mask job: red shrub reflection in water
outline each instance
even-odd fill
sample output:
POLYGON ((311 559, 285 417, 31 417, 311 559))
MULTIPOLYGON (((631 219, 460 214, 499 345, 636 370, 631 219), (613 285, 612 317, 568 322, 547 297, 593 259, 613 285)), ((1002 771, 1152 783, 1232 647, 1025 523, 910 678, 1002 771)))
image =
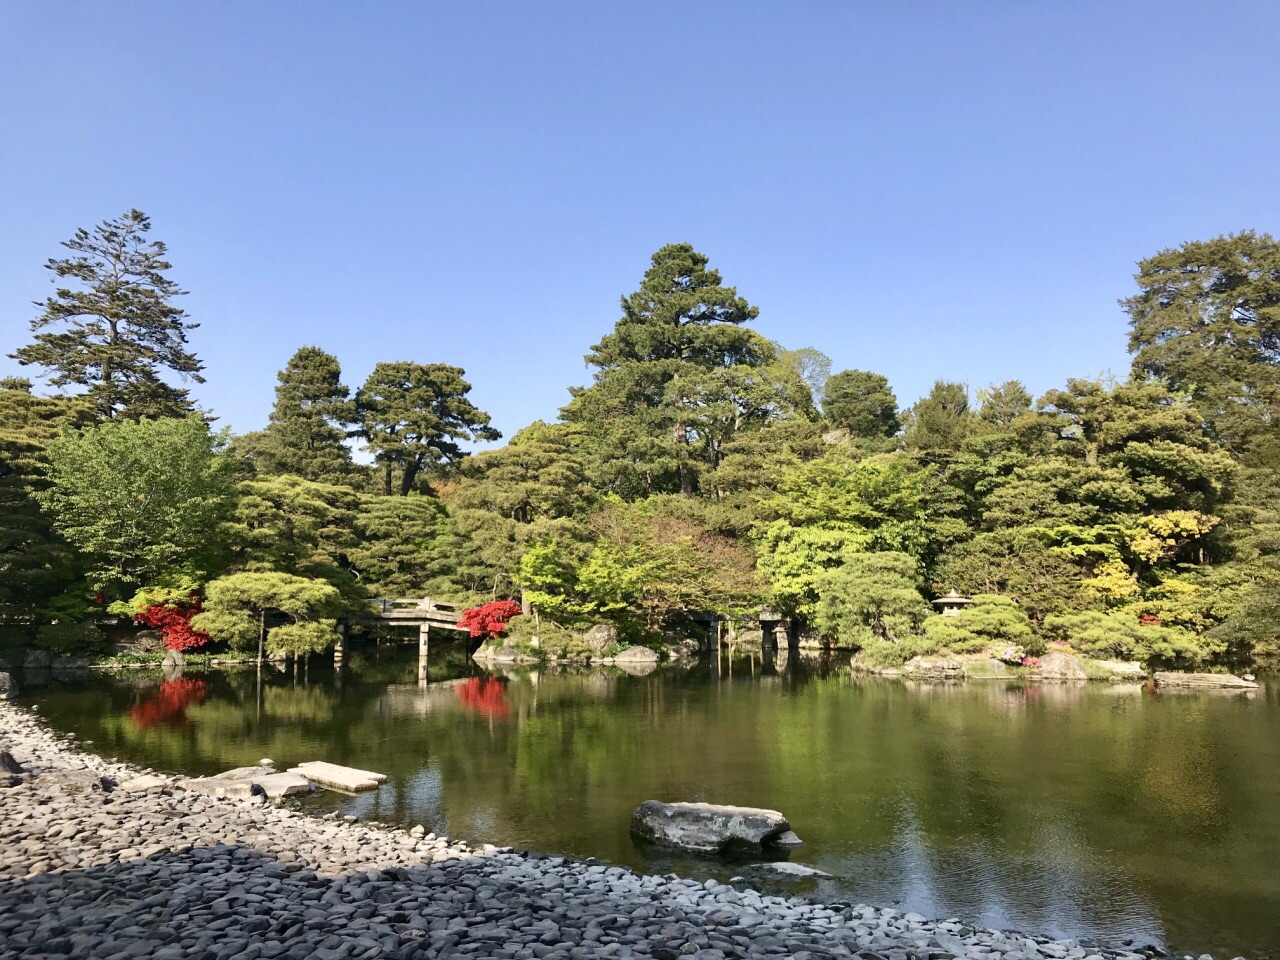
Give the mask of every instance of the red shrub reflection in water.
POLYGON ((206 683, 200 680, 180 678, 164 681, 156 694, 133 707, 130 712, 130 719, 137 730, 144 730, 159 724, 175 729, 183 727, 189 722, 185 712, 189 706, 201 702, 208 693, 206 683))
POLYGON ((505 718, 510 713, 505 698, 505 684, 497 677, 472 677, 456 688, 458 696, 464 708, 491 718, 505 718))

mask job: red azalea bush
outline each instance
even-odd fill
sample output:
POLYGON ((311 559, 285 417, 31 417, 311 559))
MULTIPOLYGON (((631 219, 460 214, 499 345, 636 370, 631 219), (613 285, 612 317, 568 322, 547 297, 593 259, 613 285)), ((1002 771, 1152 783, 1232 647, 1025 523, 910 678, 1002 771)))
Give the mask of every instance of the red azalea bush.
POLYGON ((513 600, 496 600, 478 607, 466 609, 457 626, 467 628, 472 638, 492 638, 502 633, 510 620, 522 613, 520 605, 513 600))
POLYGON ((188 707, 203 700, 207 694, 207 685, 201 680, 180 678, 163 682, 157 694, 134 706, 130 712, 131 723, 140 731, 159 724, 175 729, 185 726, 188 721, 185 713, 188 707))
POLYGON ((1144 613, 1139 618, 1139 626, 1145 627, 1152 626, 1162 626, 1163 622, 1161 618, 1151 613, 1144 613))
POLYGON ((178 651, 188 651, 197 649, 210 641, 209 634, 191 628, 191 619, 202 610, 199 598, 193 598, 188 601, 169 604, 152 603, 133 616, 135 621, 159 631, 163 642, 168 649, 178 651))

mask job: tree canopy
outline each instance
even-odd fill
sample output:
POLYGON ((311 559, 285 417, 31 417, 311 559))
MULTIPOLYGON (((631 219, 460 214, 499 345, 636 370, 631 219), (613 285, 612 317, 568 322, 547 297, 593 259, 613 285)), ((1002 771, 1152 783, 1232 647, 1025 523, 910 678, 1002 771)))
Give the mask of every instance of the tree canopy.
POLYGON ((146 240, 152 224, 143 212, 134 209, 115 219, 103 221, 91 230, 81 228, 64 244, 74 255, 61 259, 50 259, 46 265, 54 280, 76 285, 61 286, 40 305, 42 311, 31 322, 34 341, 10 354, 22 364, 46 367, 51 385, 82 387, 93 410, 100 418, 185 417, 192 409, 186 390, 167 383, 162 374, 169 372, 199 383, 203 366, 187 345, 187 332, 198 327, 174 301, 185 293, 166 273, 171 269, 164 242, 146 240))

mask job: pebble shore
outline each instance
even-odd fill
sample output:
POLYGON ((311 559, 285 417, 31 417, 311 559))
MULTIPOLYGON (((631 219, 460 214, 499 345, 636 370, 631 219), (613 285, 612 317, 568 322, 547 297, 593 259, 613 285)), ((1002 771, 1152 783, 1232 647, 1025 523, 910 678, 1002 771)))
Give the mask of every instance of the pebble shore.
POLYGON ((989 930, 868 906, 767 896, 741 886, 641 875, 616 867, 516 853, 491 846, 474 848, 426 833, 311 817, 262 800, 218 799, 180 790, 177 780, 82 752, 25 710, 0 701, 0 750, 8 750, 27 773, 9 776, 0 771, 0 958, 70 957, 109 960, 234 960, 476 957, 481 958, 713 960, 732 958, 862 958, 866 960, 1143 960, 1164 954, 1135 944, 1100 945, 989 930))

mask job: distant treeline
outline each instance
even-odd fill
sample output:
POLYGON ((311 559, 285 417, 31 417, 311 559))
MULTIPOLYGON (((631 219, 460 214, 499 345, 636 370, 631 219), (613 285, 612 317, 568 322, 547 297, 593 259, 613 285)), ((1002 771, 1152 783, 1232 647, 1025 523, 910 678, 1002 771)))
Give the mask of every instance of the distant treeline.
POLYGON ((945 380, 904 411, 885 377, 863 369, 834 372, 821 350, 773 344, 748 326, 759 312, 687 243, 659 249, 611 329, 587 354, 594 382, 573 388, 557 423, 533 422, 500 448, 468 456, 468 441, 498 439, 459 367, 439 363, 381 362, 358 390, 344 384, 338 357, 303 345, 281 372, 267 428, 237 437, 215 429, 178 383, 202 376, 164 245, 148 240, 149 220, 136 210, 72 237, 67 258, 47 262, 58 286, 31 322, 33 338, 10 355, 62 392, 42 396, 23 378, 0 380, 0 619, 63 652, 90 648, 106 611, 189 621, 183 645, 212 639, 250 646, 271 618, 273 646, 297 653, 332 642, 334 621, 365 596, 435 596, 466 604, 511 597, 536 614, 512 621, 513 642, 570 650, 583 627, 610 622, 629 643, 684 630, 691 612, 772 610, 887 665, 936 650, 1036 654, 1052 642, 1092 655, 1178 667, 1232 665, 1280 653, 1280 243, 1250 231, 1166 250, 1142 261, 1126 300, 1133 366, 1125 380, 1074 379, 1036 399, 1016 378, 978 389, 945 380), (977 599, 959 618, 932 617, 927 600, 953 589, 977 599))

